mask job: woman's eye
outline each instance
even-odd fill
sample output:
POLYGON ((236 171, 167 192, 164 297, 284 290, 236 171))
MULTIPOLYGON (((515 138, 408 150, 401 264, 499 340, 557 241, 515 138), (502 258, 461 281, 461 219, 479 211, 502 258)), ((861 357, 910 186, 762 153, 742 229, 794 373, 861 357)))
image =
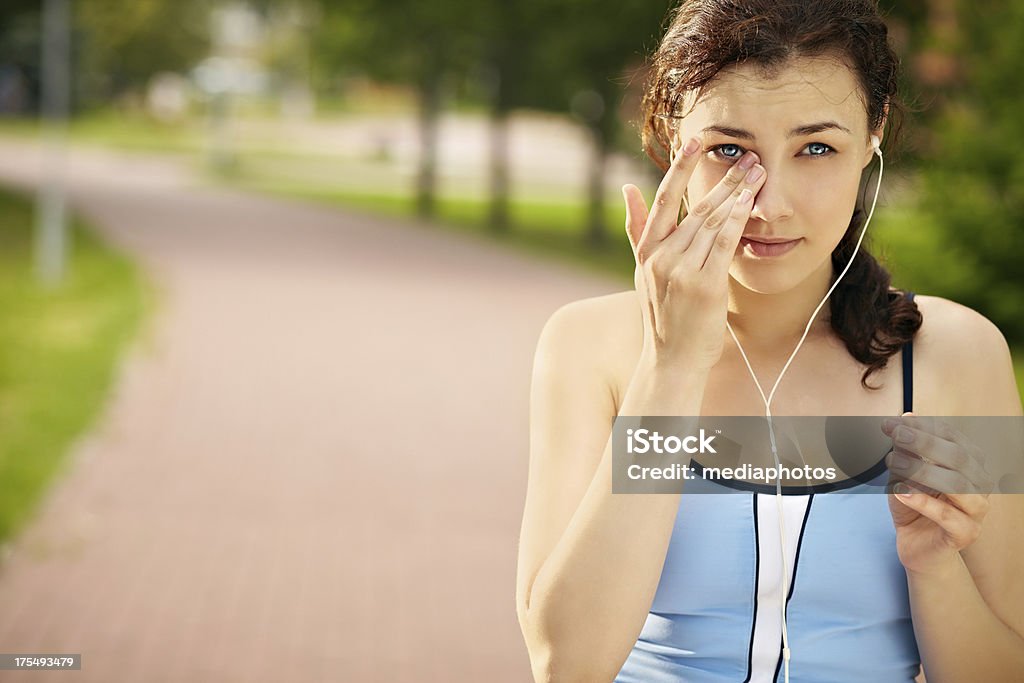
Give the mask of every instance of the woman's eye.
POLYGON ((712 147, 710 151, 716 156, 728 161, 735 161, 742 157, 745 151, 744 149, 734 144, 723 144, 712 147))
POLYGON ((809 152, 809 156, 825 156, 834 151, 829 145, 818 142, 813 142, 808 144, 806 148, 809 152))
MULTIPOLYGON (((735 144, 727 143, 711 147, 708 151, 714 156, 722 160, 729 161, 735 161, 742 157, 746 150, 735 144)), ((809 156, 816 157, 827 156, 836 152, 832 147, 824 143, 816 142, 812 142, 805 146, 807 153, 803 156, 809 156)))

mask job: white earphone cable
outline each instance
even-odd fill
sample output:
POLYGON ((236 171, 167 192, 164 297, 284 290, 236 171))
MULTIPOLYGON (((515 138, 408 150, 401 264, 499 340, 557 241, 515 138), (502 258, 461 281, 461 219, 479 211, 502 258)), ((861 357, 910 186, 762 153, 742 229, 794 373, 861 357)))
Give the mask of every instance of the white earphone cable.
MULTIPOLYGON (((883 158, 877 136, 872 136, 874 153, 879 159, 879 176, 871 206, 855 248, 854 254, 813 312, 797 345, 784 366, 767 398, 740 343, 728 321, 726 325, 739 350, 765 404, 771 447, 776 466, 781 473, 781 464, 779 460, 774 430, 770 410, 770 403, 781 380, 803 343, 818 312, 851 266, 859 249, 877 202, 884 166, 883 158)), ((786 565, 786 554, 781 485, 781 477, 776 477, 776 497, 780 534, 782 570, 782 583, 781 606, 783 648, 782 652, 785 670, 785 683, 789 683, 789 663, 791 656, 789 645, 786 618, 786 597, 788 593, 788 573, 786 565)))

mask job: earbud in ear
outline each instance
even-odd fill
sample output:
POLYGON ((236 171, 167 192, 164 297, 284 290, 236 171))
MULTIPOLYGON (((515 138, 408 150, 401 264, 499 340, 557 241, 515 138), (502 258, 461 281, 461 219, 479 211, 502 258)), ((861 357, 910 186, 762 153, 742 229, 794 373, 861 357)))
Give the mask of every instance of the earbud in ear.
POLYGON ((870 140, 875 154, 881 156, 880 139, 875 135, 871 135, 870 140))

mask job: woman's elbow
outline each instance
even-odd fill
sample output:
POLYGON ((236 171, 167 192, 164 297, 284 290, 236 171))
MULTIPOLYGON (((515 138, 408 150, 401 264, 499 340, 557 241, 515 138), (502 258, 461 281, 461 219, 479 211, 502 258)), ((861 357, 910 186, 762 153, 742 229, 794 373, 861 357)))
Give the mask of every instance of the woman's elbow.
POLYGON ((589 661, 580 658, 560 656, 555 648, 547 647, 543 647, 530 650, 530 662, 534 683, 612 683, 615 674, 610 675, 606 672, 596 671, 593 666, 593 660, 589 661))
POLYGON ((529 655, 531 670, 535 683, 612 683, 616 673, 610 673, 593 652, 584 651, 580 648, 557 637, 540 623, 537 614, 531 614, 526 605, 518 609, 520 625, 529 655))

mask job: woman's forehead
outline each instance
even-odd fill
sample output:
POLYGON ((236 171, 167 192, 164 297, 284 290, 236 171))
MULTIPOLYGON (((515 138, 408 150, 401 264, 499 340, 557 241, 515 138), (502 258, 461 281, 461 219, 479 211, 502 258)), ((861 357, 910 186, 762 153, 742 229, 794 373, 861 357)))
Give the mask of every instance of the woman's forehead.
POLYGON ((848 67, 833 58, 798 58, 767 74, 759 66, 739 65, 722 71, 705 89, 686 120, 701 128, 708 125, 739 126, 749 129, 753 126, 764 129, 797 125, 810 120, 834 120, 851 130, 866 129, 866 112, 859 84, 848 67))

